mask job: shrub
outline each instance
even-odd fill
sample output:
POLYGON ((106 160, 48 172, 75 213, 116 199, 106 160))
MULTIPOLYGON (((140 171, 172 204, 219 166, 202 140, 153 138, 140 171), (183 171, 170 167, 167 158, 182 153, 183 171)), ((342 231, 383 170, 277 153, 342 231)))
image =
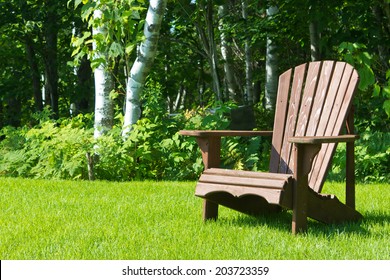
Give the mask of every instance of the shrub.
POLYGON ((31 129, 25 127, 16 129, 8 127, 1 130, 0 134, 5 138, 0 144, 0 149, 3 156, 0 160, 0 173, 9 176, 17 176, 37 178, 49 178, 60 179, 69 178, 73 179, 82 178, 86 178, 87 172, 86 158, 85 153, 92 150, 92 132, 84 128, 74 127, 72 123, 62 125, 53 121, 47 121, 31 129))
MULTIPOLYGON (((86 154, 93 158, 93 171, 96 179, 116 181, 141 180, 196 180, 203 169, 201 154, 194 137, 186 137, 179 135, 178 131, 182 129, 227 129, 230 123, 229 116, 231 105, 221 105, 217 109, 201 108, 173 116, 167 115, 163 97, 160 90, 152 90, 146 94, 143 116, 134 127, 127 139, 123 139, 120 126, 114 127, 111 131, 97 139, 93 139, 92 115, 80 115, 72 119, 51 120, 44 115, 41 119, 36 115, 39 124, 31 128, 27 127, 16 128, 6 127, 0 130, 0 175, 53 179, 89 179, 88 169, 90 165, 86 154)), ((356 176, 358 181, 389 181, 390 177, 389 163, 390 145, 390 133, 368 132, 362 135, 355 148, 356 160, 356 176)), ((238 169, 267 171, 268 169, 271 142, 266 138, 224 137, 221 144, 221 160, 223 167, 238 169)), ((345 167, 345 146, 340 145, 336 153, 330 178, 334 180, 343 180, 345 167)))
MULTIPOLYGON (((366 132, 361 135, 359 140, 356 142, 355 151, 355 172, 356 180, 362 182, 390 182, 390 133, 378 132, 366 132)), ((338 146, 333 162, 333 166, 329 177, 334 180, 342 180, 345 178, 346 150, 346 144, 338 146)))

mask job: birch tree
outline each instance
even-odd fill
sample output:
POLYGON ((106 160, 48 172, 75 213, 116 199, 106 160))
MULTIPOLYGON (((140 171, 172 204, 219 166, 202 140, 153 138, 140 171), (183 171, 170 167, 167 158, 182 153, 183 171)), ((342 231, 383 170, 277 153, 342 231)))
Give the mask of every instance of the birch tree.
POLYGON ((82 17, 92 29, 92 40, 90 31, 83 32, 81 37, 77 37, 73 38, 72 43, 75 49, 73 53, 76 64, 79 64, 87 56, 91 61, 91 66, 94 71, 95 83, 95 107, 94 134, 96 138, 112 128, 114 111, 113 106, 114 100, 110 97, 118 94, 118 90, 117 85, 122 85, 123 89, 126 79, 118 77, 119 63, 125 64, 124 69, 126 74, 130 72, 129 60, 135 47, 138 36, 139 12, 145 10, 137 1, 117 0, 76 0, 75 5, 76 9, 83 2, 82 13, 82 17), (92 51, 89 46, 92 41, 92 51))
MULTIPOLYGON (((98 50, 96 40, 93 41, 93 48, 95 52, 94 61, 100 61, 97 68, 96 67, 94 71, 95 87, 95 108, 94 131, 94 137, 97 138, 112 128, 113 118, 113 112, 112 101, 110 97, 110 93, 113 88, 113 79, 111 74, 107 69, 109 62, 106 54, 98 50)), ((102 12, 101 10, 95 10, 93 14, 94 21, 98 23, 93 29, 93 37, 98 38, 105 37, 106 33, 106 27, 101 24, 102 12)))
POLYGON ((131 130, 132 126, 137 122, 141 115, 140 97, 144 86, 145 80, 150 70, 156 54, 160 29, 162 20, 165 10, 167 4, 167 0, 150 0, 145 22, 144 31, 145 40, 139 45, 136 59, 130 71, 127 83, 125 109, 124 122, 122 132, 122 134, 125 138, 131 130))
MULTIPOLYGON (((278 60, 276 50, 276 46, 272 40, 271 36, 269 34, 267 37, 266 64, 266 71, 265 94, 265 108, 271 110, 275 109, 276 95, 278 83, 278 60)), ((274 15, 278 12, 278 8, 276 6, 272 6, 267 9, 267 16, 269 17, 270 21, 274 15)))

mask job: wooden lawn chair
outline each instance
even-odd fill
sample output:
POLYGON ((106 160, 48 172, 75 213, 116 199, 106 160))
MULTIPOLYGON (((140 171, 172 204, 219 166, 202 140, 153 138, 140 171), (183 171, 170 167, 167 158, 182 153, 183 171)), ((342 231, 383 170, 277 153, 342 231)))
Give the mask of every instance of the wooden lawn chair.
POLYGON ((354 133, 352 100, 359 78, 356 70, 350 65, 344 62, 324 61, 305 63, 287 71, 280 75, 273 131, 245 131, 223 130, 218 131, 184 130, 179 133, 188 136, 195 136, 200 147, 205 169, 200 177, 196 187, 195 195, 204 198, 203 219, 217 219, 219 204, 249 214, 255 214, 277 211, 283 208, 292 209, 292 233, 305 232, 307 229, 307 217, 326 223, 334 223, 359 220, 363 217, 355 209, 354 148, 354 142, 357 137, 354 133), (272 136, 272 146, 269 169, 269 173, 220 169, 220 158, 221 138, 225 136, 272 136), (336 146, 340 142, 346 142, 346 204, 342 203, 334 195, 323 195, 321 192, 336 146))

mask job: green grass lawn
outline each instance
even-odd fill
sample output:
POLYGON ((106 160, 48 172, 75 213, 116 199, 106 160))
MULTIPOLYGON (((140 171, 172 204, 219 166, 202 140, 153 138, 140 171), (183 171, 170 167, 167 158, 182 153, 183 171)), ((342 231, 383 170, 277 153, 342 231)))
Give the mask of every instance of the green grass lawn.
MULTIPOLYGON (((329 226, 310 220, 308 234, 294 236, 290 233, 291 213, 287 212, 265 217, 251 217, 220 206, 219 221, 203 223, 201 217, 202 200, 194 196, 194 182, 138 182, 116 183, 110 182, 54 181, 0 178, 0 259, 81 259, 148 260, 165 259, 172 260, 257 259, 390 259, 390 184, 358 184, 357 189, 357 208, 365 217, 361 223, 329 226)), ((344 184, 326 183, 324 193, 336 193, 342 201, 344 184)))

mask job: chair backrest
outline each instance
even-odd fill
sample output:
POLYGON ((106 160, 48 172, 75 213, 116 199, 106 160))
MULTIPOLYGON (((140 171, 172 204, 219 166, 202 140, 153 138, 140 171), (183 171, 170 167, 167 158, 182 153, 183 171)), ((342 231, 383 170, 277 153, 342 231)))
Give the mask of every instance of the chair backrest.
MULTIPOLYGON (((293 161, 292 156, 292 145, 286 140, 293 136, 336 136, 340 134, 345 125, 352 103, 353 96, 359 79, 357 72, 352 66, 344 62, 326 61, 318 61, 300 65, 283 73, 279 78, 279 86, 278 90, 274 124, 270 165, 270 172, 279 173, 291 173, 293 161)), ((317 192, 321 191, 336 145, 332 144, 324 144, 316 158, 309 176, 309 186, 317 192)))

